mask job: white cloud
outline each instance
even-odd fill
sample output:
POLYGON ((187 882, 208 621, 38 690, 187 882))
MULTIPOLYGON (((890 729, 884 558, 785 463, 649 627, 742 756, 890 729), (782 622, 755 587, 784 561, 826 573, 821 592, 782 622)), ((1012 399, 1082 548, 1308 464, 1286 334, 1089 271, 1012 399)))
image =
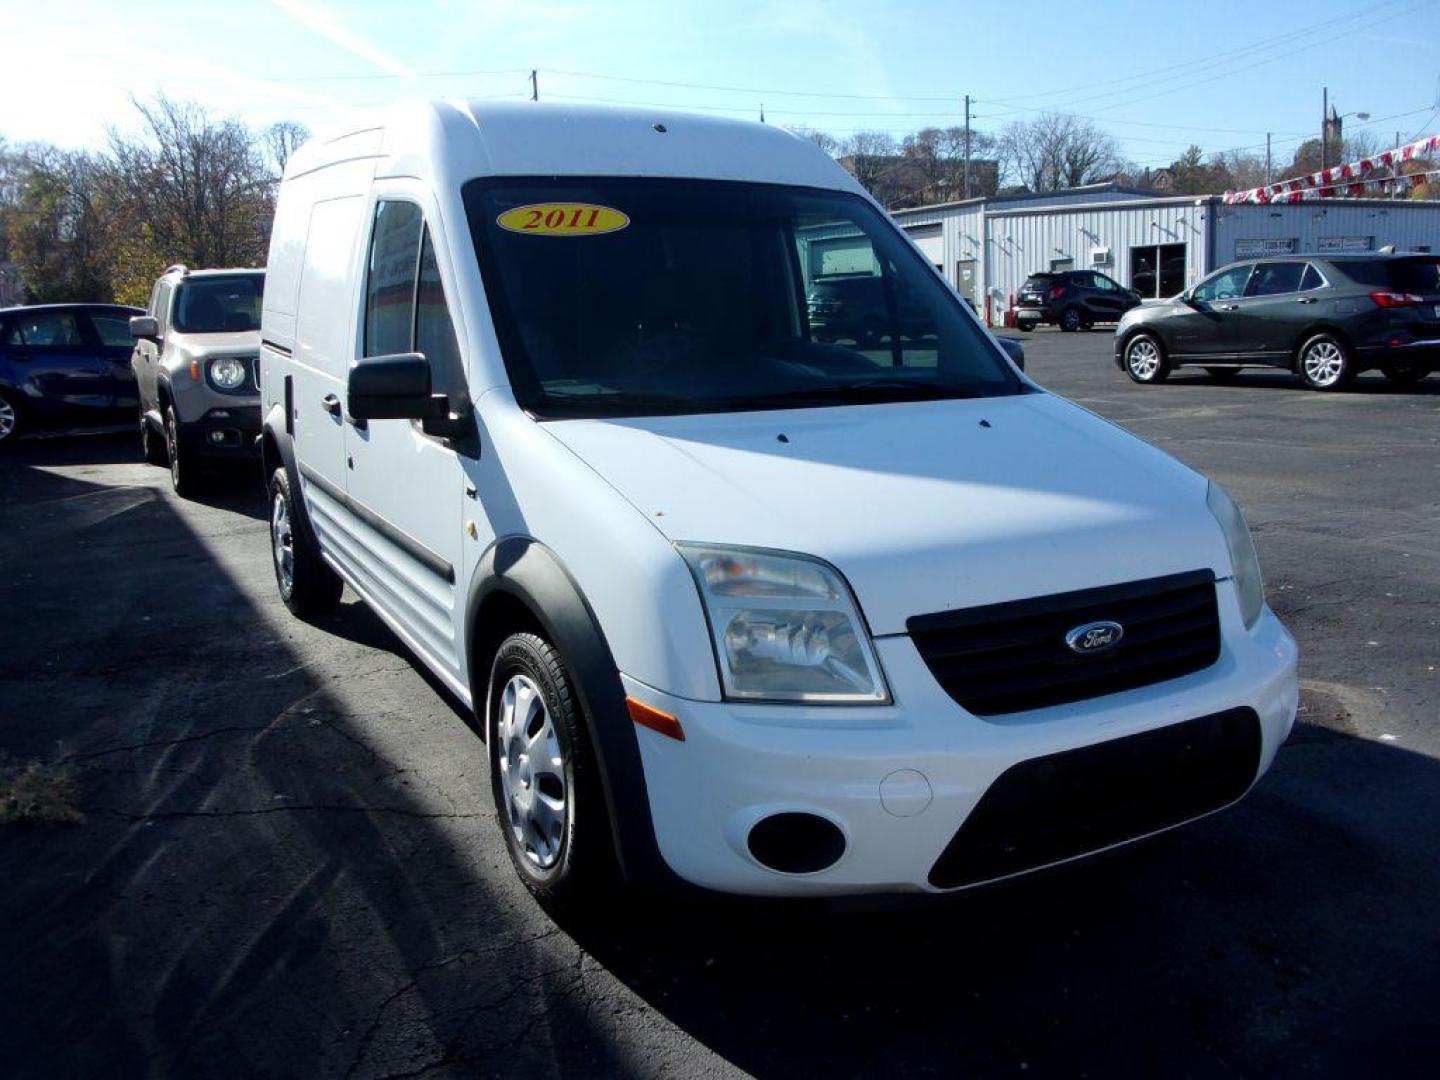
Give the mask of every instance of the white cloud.
POLYGON ((277 7, 292 19, 356 56, 369 61, 388 73, 405 78, 415 78, 418 74, 413 68, 350 31, 335 14, 307 0, 271 0, 277 7))

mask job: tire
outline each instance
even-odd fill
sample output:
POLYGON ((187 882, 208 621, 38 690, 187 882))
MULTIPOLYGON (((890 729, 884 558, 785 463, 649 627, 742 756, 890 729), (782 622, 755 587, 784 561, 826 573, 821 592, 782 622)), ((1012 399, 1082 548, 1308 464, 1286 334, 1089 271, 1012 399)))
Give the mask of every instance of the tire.
POLYGON ((885 328, 884 323, 877 319, 867 319, 856 329, 855 340, 857 348, 865 350, 878 348, 882 344, 885 328))
POLYGON ((139 423, 141 450, 143 459, 146 463, 157 466, 167 465, 167 453, 165 440, 159 437, 147 419, 142 413, 139 423))
POLYGON ((182 498, 192 499, 202 494, 205 487, 204 480, 196 462, 180 452, 180 425, 173 406, 169 405, 165 413, 165 446, 173 491, 182 498))
POLYGON ((270 526, 272 562, 281 599, 293 615, 308 620, 327 614, 337 606, 343 589, 343 581, 323 560, 305 530, 299 527, 294 499, 285 469, 279 466, 270 478, 270 526))
POLYGON ((505 639, 496 651, 486 698, 486 727, 493 801, 506 846, 519 877, 536 898, 551 908, 564 909, 583 896, 593 901, 608 893, 614 881, 613 852, 595 755, 564 662, 552 645, 534 633, 517 633, 505 639))
POLYGON ((1332 391, 1345 388, 1353 380, 1355 373, 1349 350, 1343 341, 1331 334, 1323 333, 1309 338, 1301 347, 1297 355, 1296 372, 1307 387, 1322 391, 1332 391))
POLYGON ((1207 367, 1205 370, 1213 380, 1219 383, 1226 384, 1233 383, 1239 375, 1239 369, 1231 368, 1207 367))
POLYGON ((1127 342, 1123 354, 1125 371, 1133 381, 1146 385, 1162 382, 1169 376, 1170 369, 1162 344, 1154 335, 1142 332, 1137 334, 1127 342))
POLYGON ((1022 332, 1033 332, 1038 324, 1036 320, 1016 320, 1016 329, 1022 332))
POLYGON ((1413 385, 1426 377, 1429 372, 1429 367, 1423 364, 1409 363, 1401 363, 1388 366, 1382 369, 1384 376, 1393 384, 1404 387, 1413 385))
POLYGON ((1084 317, 1077 307, 1071 306, 1062 312, 1059 322, 1060 329, 1064 332, 1078 332, 1084 325, 1084 317))
POLYGON ((17 395, 7 390, 0 390, 0 452, 12 448, 24 433, 26 428, 26 420, 23 407, 17 395))

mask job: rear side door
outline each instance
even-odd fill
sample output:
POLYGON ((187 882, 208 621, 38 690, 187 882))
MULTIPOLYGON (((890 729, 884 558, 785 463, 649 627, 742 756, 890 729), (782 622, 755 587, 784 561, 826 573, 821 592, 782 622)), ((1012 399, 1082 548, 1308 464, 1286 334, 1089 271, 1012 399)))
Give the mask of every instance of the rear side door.
MULTIPOLYGON (((468 693, 461 645, 465 595, 461 584, 465 550, 464 512, 476 495, 467 482, 465 451, 445 439, 425 434, 419 422, 406 419, 380 419, 352 425, 347 432, 348 491, 355 529, 357 576, 376 602, 405 631, 410 643, 463 697, 468 693)), ((446 393, 452 411, 464 411, 468 402, 467 382, 446 279, 449 253, 439 247, 438 211, 424 190, 410 181, 389 180, 377 184, 368 216, 363 302, 356 343, 358 357, 421 352, 430 363, 432 393, 446 393)), ((489 538, 476 536, 482 548, 489 538)))
POLYGON ((1239 317, 1247 358, 1282 364, 1287 362, 1295 340, 1314 315, 1313 297, 1301 291, 1308 273, 1315 274, 1304 261, 1285 260, 1257 264, 1248 282, 1239 317))
POLYGON ((365 201, 363 194, 315 201, 311 208, 297 288, 294 342, 289 369, 293 446, 305 505, 322 549, 350 572, 355 570, 354 531, 347 509, 347 421, 343 406, 356 324, 358 237, 362 230, 365 201))
POLYGON ((1244 292, 1252 270, 1252 264, 1238 264, 1220 270, 1195 287, 1183 303, 1182 308, 1169 322, 1170 350, 1176 357, 1227 359, 1236 356, 1241 350, 1241 340, 1244 334, 1239 318, 1244 292))
POLYGON ((128 322, 131 312, 123 310, 88 309, 83 314, 87 335, 104 358, 114 406, 118 408, 133 408, 137 403, 136 378, 129 361, 136 342, 130 333, 128 322))
POLYGON ((12 318, 4 343, 11 359, 30 388, 54 411, 73 414, 77 418, 114 407, 115 389, 106 359, 97 345, 87 335, 87 329, 78 313, 70 309, 45 309, 18 313, 12 318))

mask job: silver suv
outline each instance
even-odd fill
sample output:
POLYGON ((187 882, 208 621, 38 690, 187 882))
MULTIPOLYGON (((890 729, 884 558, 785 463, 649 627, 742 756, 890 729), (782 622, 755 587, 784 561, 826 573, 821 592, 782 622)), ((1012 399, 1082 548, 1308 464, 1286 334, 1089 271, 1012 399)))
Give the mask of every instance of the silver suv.
POLYGON ((179 265, 170 267, 155 283, 146 314, 129 320, 136 343, 131 359, 140 403, 139 427, 146 461, 157 464, 169 463, 172 483, 177 493, 190 498, 202 490, 209 468, 225 461, 259 457, 256 442, 261 427, 258 381, 259 324, 265 276, 262 270, 195 270, 179 265))

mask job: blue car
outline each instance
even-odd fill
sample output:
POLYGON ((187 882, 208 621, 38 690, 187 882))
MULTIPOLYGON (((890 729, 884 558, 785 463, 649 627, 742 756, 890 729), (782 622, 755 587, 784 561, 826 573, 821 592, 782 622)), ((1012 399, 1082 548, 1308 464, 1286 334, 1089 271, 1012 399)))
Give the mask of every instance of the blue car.
POLYGON ((141 308, 109 304, 50 304, 0 309, 0 449, 13 444, 25 431, 46 427, 132 422, 139 401, 129 359, 134 343, 129 330, 129 317, 145 313, 141 308))

